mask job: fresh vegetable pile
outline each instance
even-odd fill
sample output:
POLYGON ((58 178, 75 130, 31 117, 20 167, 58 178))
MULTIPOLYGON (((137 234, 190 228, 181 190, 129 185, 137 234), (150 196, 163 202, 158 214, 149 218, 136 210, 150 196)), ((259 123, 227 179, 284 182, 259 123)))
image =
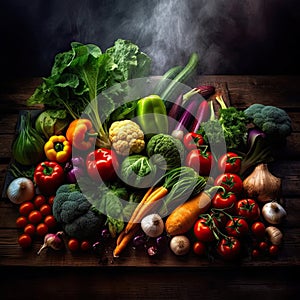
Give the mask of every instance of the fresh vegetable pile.
POLYGON ((268 165, 275 160, 272 150, 272 145, 284 140, 292 133, 291 121, 286 112, 274 106, 264 106, 256 102, 243 111, 226 105, 221 95, 216 94, 214 86, 201 86, 190 89, 184 84, 193 73, 198 63, 198 57, 194 52, 186 66, 177 66, 166 72, 149 93, 141 95, 132 93, 132 82, 136 79, 149 76, 151 71, 151 59, 130 41, 117 40, 114 46, 102 52, 98 46, 72 43, 71 50, 57 55, 50 76, 44 80, 28 100, 28 104, 44 104, 44 110, 34 119, 29 112, 21 116, 20 128, 13 145, 13 162, 10 170, 14 177, 7 190, 8 197, 18 208, 19 216, 16 222, 20 230, 19 243, 22 248, 29 248, 36 237, 44 242, 37 254, 47 247, 61 251, 65 242, 69 251, 92 251, 102 258, 106 246, 110 244, 111 254, 115 259, 132 247, 142 255, 159 256, 169 251, 177 255, 197 255, 209 258, 221 258, 225 260, 276 256, 279 252, 283 237, 282 223, 287 214, 280 202, 281 192, 281 179, 270 173, 268 165))

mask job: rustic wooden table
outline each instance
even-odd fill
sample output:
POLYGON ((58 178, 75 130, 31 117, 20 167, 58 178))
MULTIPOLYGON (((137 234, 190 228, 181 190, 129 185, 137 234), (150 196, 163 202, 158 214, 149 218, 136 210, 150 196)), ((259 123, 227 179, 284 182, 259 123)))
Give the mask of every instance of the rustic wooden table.
MULTIPOLYGON (((224 299, 236 297, 263 299, 288 299, 299 294, 300 246, 300 147, 299 143, 300 137, 300 105, 299 98, 300 76, 201 76, 198 82, 214 82, 226 87, 231 104, 239 108, 244 108, 255 102, 281 107, 288 112, 293 122, 293 133, 288 138, 285 151, 272 170, 275 175, 282 178, 283 202, 288 214, 284 227, 284 242, 279 256, 275 259, 247 259, 233 263, 226 263, 222 261, 210 261, 191 256, 186 259, 181 259, 172 255, 167 255, 160 259, 150 259, 145 255, 139 255, 130 251, 117 261, 110 261, 103 266, 92 254, 72 254, 68 251, 62 252, 46 251, 40 256, 35 255, 40 243, 34 244, 34 249, 25 252, 17 245, 18 230, 14 224, 18 214, 17 209, 5 197, 0 200, 0 289, 1 299, 11 299, 22 298, 39 299, 43 297, 68 298, 81 298, 98 295, 108 299, 191 299, 195 298, 224 299)), ((40 82, 40 77, 31 79, 20 79, 1 83, 0 96, 0 186, 3 190, 8 165, 11 159, 11 147, 14 137, 19 111, 27 108, 26 101, 40 82)))

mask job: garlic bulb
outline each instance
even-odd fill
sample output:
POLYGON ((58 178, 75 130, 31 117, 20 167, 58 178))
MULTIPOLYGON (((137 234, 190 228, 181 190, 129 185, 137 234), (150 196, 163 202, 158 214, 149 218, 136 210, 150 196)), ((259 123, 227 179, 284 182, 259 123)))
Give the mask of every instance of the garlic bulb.
POLYGON ((144 217, 141 222, 141 227, 145 234, 150 237, 157 237, 163 233, 164 227, 164 223, 160 215, 156 214, 151 214, 144 217))
POLYGON ((35 194, 34 186, 33 181, 28 178, 24 177, 21 177, 14 179, 10 184, 7 189, 7 196, 11 202, 15 203, 16 204, 20 204, 26 201, 32 200, 35 194))
POLYGON ((272 244, 276 245, 280 245, 282 241, 283 237, 283 235, 282 233, 277 227, 273 226, 268 226, 265 231, 267 235, 268 238, 272 244))
POLYGON ((287 214, 284 208, 278 203, 274 201, 264 204, 262 210, 262 214, 264 218, 268 223, 273 224, 280 224, 287 214))
POLYGON ((184 235, 179 235, 173 237, 170 242, 170 248, 173 252, 174 254, 179 255, 184 255, 188 253, 190 249, 190 242, 188 238, 184 235))
POLYGON ((277 199, 280 193, 281 185, 281 179, 271 174, 268 169, 267 164, 260 164, 255 167, 253 172, 243 181, 243 188, 249 197, 254 198, 261 202, 267 202, 273 199, 277 199))

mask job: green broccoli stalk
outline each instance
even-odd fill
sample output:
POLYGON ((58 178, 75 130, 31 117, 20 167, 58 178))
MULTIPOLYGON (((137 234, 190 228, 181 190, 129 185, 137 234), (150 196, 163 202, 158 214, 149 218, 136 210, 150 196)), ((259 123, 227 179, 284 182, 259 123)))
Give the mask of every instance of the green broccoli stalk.
POLYGON ((290 135, 292 131, 291 120, 288 114, 284 110, 274 106, 266 106, 262 104, 251 104, 248 108, 244 110, 245 115, 249 118, 252 123, 265 133, 267 134, 267 138, 272 142, 278 142, 278 139, 283 140, 289 135, 290 135))
POLYGON ((95 210, 90 202, 86 198, 79 190, 71 191, 76 187, 72 185, 64 185, 56 194, 53 205, 53 214, 58 223, 60 223, 65 233, 71 237, 78 238, 79 240, 86 239, 96 236, 100 232, 100 228, 104 225, 105 220, 105 216, 100 214, 95 210))

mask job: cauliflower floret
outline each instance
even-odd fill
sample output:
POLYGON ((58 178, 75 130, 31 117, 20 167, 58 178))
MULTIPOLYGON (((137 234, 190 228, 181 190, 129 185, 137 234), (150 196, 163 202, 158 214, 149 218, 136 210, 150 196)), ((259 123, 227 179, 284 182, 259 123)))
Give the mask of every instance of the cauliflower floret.
POLYGON ((109 138, 115 151, 120 155, 125 156, 129 155, 133 153, 140 153, 145 147, 144 134, 139 125, 131 120, 122 120, 120 121, 116 121, 112 123, 109 129, 109 138))

